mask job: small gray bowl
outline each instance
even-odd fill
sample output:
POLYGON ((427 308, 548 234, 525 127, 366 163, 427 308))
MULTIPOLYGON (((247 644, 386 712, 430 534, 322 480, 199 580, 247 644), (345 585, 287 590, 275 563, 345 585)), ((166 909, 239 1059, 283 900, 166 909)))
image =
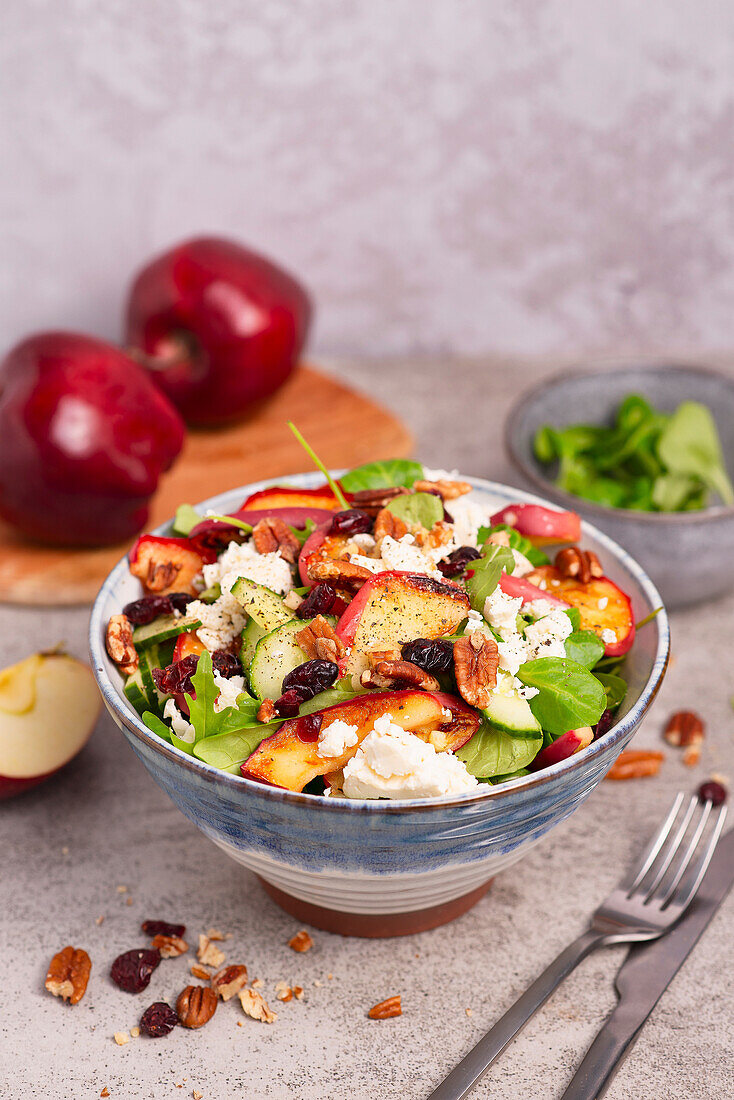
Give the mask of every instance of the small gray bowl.
POLYGON ((623 363, 590 370, 569 371, 553 376, 522 395, 512 409, 505 425, 505 445, 510 458, 529 487, 595 524, 620 544, 641 564, 659 589, 667 607, 680 607, 719 597, 734 587, 734 507, 717 506, 693 513, 645 513, 601 506, 558 489, 535 457, 533 447, 535 432, 544 424, 561 427, 576 423, 610 423, 617 406, 628 393, 642 393, 655 407, 672 412, 683 400, 696 400, 708 406, 715 418, 728 470, 734 473, 734 378, 712 369, 694 366, 667 364, 645 366, 623 363))

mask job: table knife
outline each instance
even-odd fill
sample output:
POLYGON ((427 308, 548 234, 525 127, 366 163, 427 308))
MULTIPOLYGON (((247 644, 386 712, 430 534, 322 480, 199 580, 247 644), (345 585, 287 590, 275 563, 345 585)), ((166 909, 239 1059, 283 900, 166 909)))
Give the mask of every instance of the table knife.
POLYGON ((619 1002, 607 1019, 563 1096, 563 1100, 598 1100, 606 1091, 622 1061, 630 1051, 644 1024, 663 993, 689 954, 734 883, 734 828, 720 840, 697 895, 687 913, 673 929, 655 942, 632 947, 615 980, 619 1002))

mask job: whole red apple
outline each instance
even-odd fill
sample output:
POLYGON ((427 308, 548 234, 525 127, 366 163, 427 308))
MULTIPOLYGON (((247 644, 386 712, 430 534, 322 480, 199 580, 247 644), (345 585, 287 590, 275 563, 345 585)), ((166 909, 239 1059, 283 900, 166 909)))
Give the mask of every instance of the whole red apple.
POLYGON ((312 309, 308 293, 293 277, 265 258, 231 241, 202 238, 183 243, 150 262, 136 277, 128 300, 126 342, 131 352, 150 368, 152 377, 191 424, 213 426, 243 416, 257 400, 274 393, 295 367, 307 337, 312 309))
POLYGON ((13 348, 0 365, 0 517, 30 537, 60 545, 104 545, 129 539, 146 523, 149 500, 156 489, 160 474, 169 468, 183 445, 185 429, 179 414, 141 368, 119 349, 87 336, 59 332, 34 335, 13 348))

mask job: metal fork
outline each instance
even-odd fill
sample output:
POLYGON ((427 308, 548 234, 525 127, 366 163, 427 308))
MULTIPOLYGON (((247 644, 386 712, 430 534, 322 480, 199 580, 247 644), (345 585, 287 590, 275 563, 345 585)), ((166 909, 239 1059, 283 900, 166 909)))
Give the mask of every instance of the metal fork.
POLYGON ((694 795, 684 808, 685 795, 680 791, 660 829, 639 862, 594 913, 588 929, 563 951, 430 1095, 426 1100, 462 1100, 536 1011, 580 961, 598 947, 621 943, 652 940, 664 935, 683 914, 696 894, 714 851, 725 821, 726 807, 722 806, 714 815, 713 827, 704 841, 703 835, 712 811, 712 802, 700 803, 694 795), (693 833, 686 842, 690 827, 693 833))

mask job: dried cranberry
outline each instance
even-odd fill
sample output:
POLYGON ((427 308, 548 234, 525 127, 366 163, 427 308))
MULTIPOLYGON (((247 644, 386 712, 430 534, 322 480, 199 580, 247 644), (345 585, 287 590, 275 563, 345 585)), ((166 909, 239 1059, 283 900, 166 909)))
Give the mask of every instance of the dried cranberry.
POLYGON ((401 649, 401 654, 404 660, 409 661, 425 671, 431 673, 450 673, 453 669, 453 646, 451 642, 444 640, 417 639, 403 645, 401 649))
POLYGON ((325 615, 331 613, 340 614, 347 604, 339 597, 336 591, 331 585, 323 583, 314 586, 296 610, 297 617, 304 619, 314 618, 318 615, 325 615))
POLYGON ((293 688, 286 691, 275 701, 274 705, 277 715, 282 718, 290 718, 296 716, 301 705, 306 699, 311 697, 303 689, 293 688))
POLYGON ((727 790, 722 784, 715 780, 708 780, 701 785, 698 792, 699 799, 703 802, 710 801, 715 808, 724 803, 727 798, 727 790))
POLYGON ((158 935, 162 935, 182 938, 185 934, 186 926, 182 924, 177 924, 159 920, 149 920, 143 922, 141 927, 144 933, 152 938, 158 935))
POLYGON ((228 679, 237 676, 243 675, 243 667, 237 657, 224 651, 218 651, 212 654, 212 662, 214 670, 218 672, 221 677, 228 679))
POLYGON ((373 530, 374 519, 364 511, 357 509, 349 509, 336 513, 327 532, 328 535, 347 535, 351 536, 362 533, 369 533, 373 530))
POLYGON ((599 738, 608 732, 614 724, 614 714, 610 709, 606 709, 602 714, 595 728, 595 738, 599 738))
POLYGON ((197 654, 192 654, 162 669, 152 669, 151 673, 157 688, 164 694, 176 694, 191 693, 193 689, 191 678, 196 671, 199 659, 197 654))
POLYGON ((189 604, 194 601, 197 597, 185 592, 176 592, 168 595, 168 599, 173 610, 183 614, 186 610, 189 604))
POLYGON ((151 975, 161 961, 160 952, 156 949, 134 949, 123 953, 113 961, 110 972, 111 979, 124 991, 131 993, 137 993, 146 988, 149 983, 151 975))
POLYGON ((294 669, 284 677, 282 684, 283 690, 294 688, 307 691, 310 698, 334 685, 339 673, 337 664, 328 660, 316 659, 305 662, 294 669))
POLYGON ((152 595, 127 604, 123 609, 123 613, 134 626, 147 625, 159 616, 171 614, 173 607, 169 597, 152 595))
POLYGON ((450 553, 446 559, 439 562, 437 567, 444 576, 453 578, 463 574, 468 562, 479 559, 481 555, 478 550, 469 546, 463 546, 450 553))
POLYGON ((155 1002, 146 1009, 140 1020, 140 1031, 152 1038, 165 1036, 171 1032, 178 1023, 178 1017, 176 1011, 164 1002, 155 1002))

